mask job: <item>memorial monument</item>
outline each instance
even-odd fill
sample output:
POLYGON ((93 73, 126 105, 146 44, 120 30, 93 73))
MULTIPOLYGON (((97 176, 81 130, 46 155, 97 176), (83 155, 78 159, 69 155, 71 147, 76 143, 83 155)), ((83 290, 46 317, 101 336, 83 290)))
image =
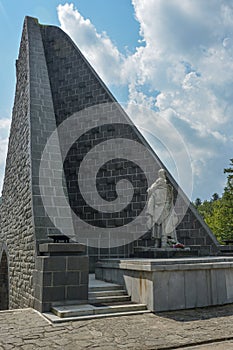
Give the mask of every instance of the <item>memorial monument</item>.
POLYGON ((68 301, 76 299, 84 300, 87 296, 88 280, 88 259, 90 271, 94 271, 98 260, 114 258, 130 258, 138 247, 148 247, 160 244, 164 247, 169 237, 187 246, 194 247, 204 254, 215 255, 218 251, 218 242, 183 192, 177 201, 179 186, 168 171, 160 170, 165 168, 162 162, 117 102, 103 82, 71 39, 59 28, 54 26, 40 25, 36 18, 26 17, 24 23, 18 58, 16 62, 16 71, 17 81, 2 196, 0 224, 0 309, 34 307, 41 311, 49 308, 54 299, 68 301), (135 142, 145 155, 140 164, 136 161, 115 155, 111 160, 107 159, 96 171, 97 160, 102 158, 103 148, 101 144, 116 139, 124 152, 126 148, 124 141, 135 142), (108 210, 102 211, 94 201, 93 206, 86 202, 78 181, 83 180, 84 184, 95 183, 95 191, 88 188, 89 199, 95 198, 97 189, 99 199, 103 206, 116 203, 120 209, 115 211, 108 210), (138 230, 137 220, 140 216, 153 224, 152 232, 154 240, 151 240, 150 233, 138 230), (52 243, 51 235, 74 237, 77 243, 52 243), (65 135, 55 131, 74 114, 77 118, 73 124, 65 129, 65 135), (85 176, 79 177, 83 162, 93 149, 94 153, 90 159, 88 171, 84 172, 85 176), (67 154, 63 157, 63 143, 69 135, 74 140, 67 154), (123 208, 121 202, 127 194, 128 188, 131 192, 130 203, 123 208), (49 145, 47 158, 43 158, 44 151, 53 132, 55 136, 49 145), (123 191, 118 191, 118 182, 125 185, 125 181, 132 183, 123 191), (89 117, 91 128, 87 130, 85 123, 81 122, 83 117, 89 117), (103 107, 104 123, 96 110, 96 106, 103 107), (159 178, 153 185, 147 181, 154 178, 159 170, 159 178), (91 227, 97 234, 89 235, 91 227), (173 207, 173 198, 176 198, 176 208, 173 207), (94 179, 89 176, 93 173, 97 175, 94 179), (155 211, 155 207, 159 208, 160 215, 155 211), (143 168, 147 161, 150 165, 143 168), (142 215, 147 210, 147 217, 142 215), (129 235, 134 238, 130 242, 129 235))

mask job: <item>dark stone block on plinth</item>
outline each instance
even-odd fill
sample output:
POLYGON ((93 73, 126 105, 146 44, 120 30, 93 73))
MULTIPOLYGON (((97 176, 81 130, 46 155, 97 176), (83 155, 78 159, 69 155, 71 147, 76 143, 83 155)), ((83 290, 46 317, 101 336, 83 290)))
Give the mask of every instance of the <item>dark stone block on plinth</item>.
POLYGON ((222 256, 221 255, 233 256, 233 245, 221 245, 220 244, 219 249, 218 255, 222 256))
POLYGON ((81 255, 85 254, 86 250, 86 246, 82 244, 76 243, 44 243, 39 245, 39 250, 40 254, 47 255, 57 255, 55 254, 64 255, 74 255, 81 254, 81 255))
POLYGON ((137 247, 135 248, 134 249, 134 257, 137 258, 176 258, 189 257, 193 257, 198 256, 198 250, 190 250, 178 248, 164 248, 144 247, 137 247))
POLYGON ((45 312, 49 311, 53 305, 76 303, 85 303, 88 299, 88 284, 89 262, 88 256, 85 254, 86 248, 84 245, 75 243, 45 243, 39 245, 39 251, 41 255, 36 257, 36 261, 35 270, 33 274, 35 291, 35 297, 34 308, 41 312, 45 312))
POLYGON ((211 248, 213 248, 209 245, 191 245, 190 248, 191 251, 198 251, 198 256, 209 256, 216 255, 211 248))

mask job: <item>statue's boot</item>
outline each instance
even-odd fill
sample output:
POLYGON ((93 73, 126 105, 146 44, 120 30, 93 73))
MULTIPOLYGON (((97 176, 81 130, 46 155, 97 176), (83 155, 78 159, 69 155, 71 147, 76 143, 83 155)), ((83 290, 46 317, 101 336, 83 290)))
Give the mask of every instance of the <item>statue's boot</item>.
POLYGON ((161 242, 160 244, 160 239, 156 238, 154 240, 154 247, 156 248, 160 248, 161 242))
POLYGON ((167 248, 168 246, 167 240, 167 236, 163 236, 162 234, 161 243, 161 247, 163 248, 167 248))

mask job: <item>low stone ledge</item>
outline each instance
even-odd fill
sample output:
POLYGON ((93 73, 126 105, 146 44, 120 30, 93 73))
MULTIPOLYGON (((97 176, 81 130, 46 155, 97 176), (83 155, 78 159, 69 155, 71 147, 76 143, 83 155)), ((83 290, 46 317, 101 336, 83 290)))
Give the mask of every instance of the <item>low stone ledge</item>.
POLYGON ((122 269, 140 271, 147 271, 154 272, 152 271, 173 270, 182 270, 205 269, 233 268, 233 257, 214 257, 212 258, 197 258, 175 259, 158 259, 154 260, 150 259, 137 259, 139 260, 131 259, 104 259, 100 261, 96 264, 97 269, 102 268, 122 269))

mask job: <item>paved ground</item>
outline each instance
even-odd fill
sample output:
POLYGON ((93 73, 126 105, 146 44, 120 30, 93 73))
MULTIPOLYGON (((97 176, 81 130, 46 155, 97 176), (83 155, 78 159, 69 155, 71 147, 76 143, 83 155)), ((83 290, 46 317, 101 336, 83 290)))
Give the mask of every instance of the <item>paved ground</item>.
POLYGON ((233 305, 227 305, 228 306, 215 307, 204 309, 190 310, 161 313, 156 315, 152 314, 148 314, 132 316, 114 317, 109 318, 85 321, 70 322, 57 325, 50 324, 34 310, 30 309, 0 312, 0 350, 17 349, 29 350, 36 349, 63 349, 68 350, 91 349, 104 350, 127 349, 145 350, 146 349, 172 349, 179 348, 193 350, 223 350, 233 349, 233 305), (194 347, 193 344, 202 344, 207 343, 202 346, 194 347))
POLYGON ((233 348, 233 341, 225 341, 223 342, 211 343, 207 345, 198 346, 192 347, 183 347, 180 349, 184 350, 186 349, 187 350, 232 350, 233 348))

